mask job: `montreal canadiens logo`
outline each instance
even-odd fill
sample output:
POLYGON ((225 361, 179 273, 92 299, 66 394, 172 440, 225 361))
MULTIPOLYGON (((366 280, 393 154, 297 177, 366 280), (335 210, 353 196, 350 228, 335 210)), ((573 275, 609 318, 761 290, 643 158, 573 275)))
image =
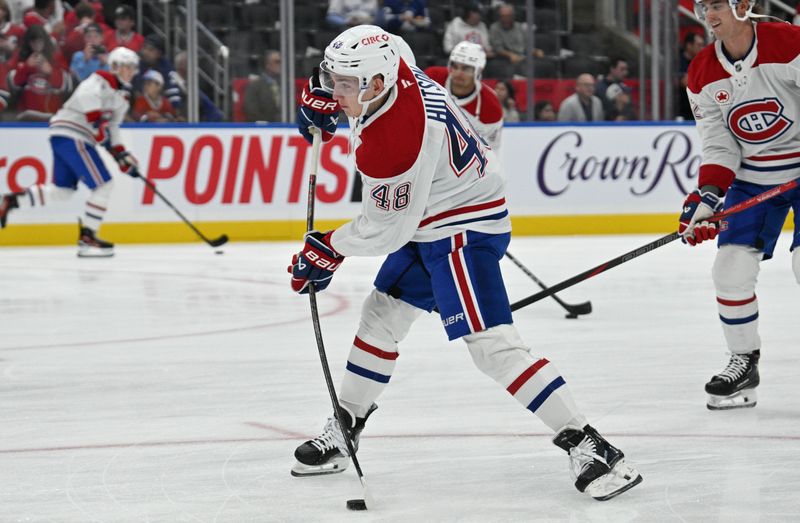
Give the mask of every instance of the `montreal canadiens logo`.
POLYGON ((793 122, 783 114, 784 106, 776 97, 744 102, 734 107, 730 112, 727 119, 728 127, 739 140, 749 143, 758 144, 769 142, 786 132, 793 122))

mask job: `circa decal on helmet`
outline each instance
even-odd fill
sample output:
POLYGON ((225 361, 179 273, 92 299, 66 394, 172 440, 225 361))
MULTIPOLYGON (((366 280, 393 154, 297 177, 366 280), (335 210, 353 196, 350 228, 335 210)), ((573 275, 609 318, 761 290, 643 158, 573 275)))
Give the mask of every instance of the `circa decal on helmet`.
POLYGON ((340 49, 344 44, 344 42, 340 40, 336 40, 338 41, 334 41, 331 46, 335 49, 340 49))
POLYGON ((376 43, 388 42, 390 38, 389 35, 384 33, 382 34, 365 37, 361 39, 361 44, 367 46, 365 45, 370 45, 376 43))
POLYGON ((794 122, 784 115, 784 105, 775 97, 744 102, 734 107, 728 115, 727 121, 729 129, 739 140, 749 143, 759 144, 771 141, 783 134, 794 122))

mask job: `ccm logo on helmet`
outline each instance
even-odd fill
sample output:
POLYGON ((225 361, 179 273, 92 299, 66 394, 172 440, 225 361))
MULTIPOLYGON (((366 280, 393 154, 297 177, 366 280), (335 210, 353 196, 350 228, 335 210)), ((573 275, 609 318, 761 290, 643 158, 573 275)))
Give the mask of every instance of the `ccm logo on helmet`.
POLYGON ((783 115, 784 105, 775 97, 745 102, 734 107, 728 115, 727 122, 731 131, 739 140, 749 143, 759 144, 771 141, 783 134, 794 122, 783 115))
POLYGON ((386 34, 380 34, 382 35, 377 35, 365 37, 361 39, 361 44, 367 46, 365 45, 370 45, 375 43, 388 42, 390 37, 386 34))

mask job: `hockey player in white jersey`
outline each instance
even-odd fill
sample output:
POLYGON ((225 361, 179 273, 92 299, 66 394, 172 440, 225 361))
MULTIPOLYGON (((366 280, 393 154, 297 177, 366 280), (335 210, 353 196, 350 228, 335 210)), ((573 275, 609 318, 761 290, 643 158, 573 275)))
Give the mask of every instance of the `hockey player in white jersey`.
MULTIPOLYGON (((702 142, 702 160, 697 188, 685 199, 679 229, 686 243, 693 245, 718 237, 719 246, 712 272, 717 298, 717 307, 730 358, 726 367, 706 384, 708 408, 714 410, 755 406, 761 342, 758 332, 759 310, 755 290, 760 261, 770 259, 789 209, 793 207, 796 217, 800 209, 800 190, 796 189, 726 218, 720 225, 706 220, 714 213, 783 183, 800 177, 800 28, 787 23, 755 22, 752 18, 753 2, 748 0, 703 0, 696 2, 696 12, 715 35, 717 41, 700 52, 689 67, 687 91, 702 142)), ((800 223, 795 217, 795 235, 791 246, 793 271, 800 283, 800 223)))
POLYGON ((97 71, 80 83, 73 94, 50 120, 50 140, 53 156, 53 182, 31 186, 21 193, 3 195, 0 199, 0 227, 4 227, 11 210, 44 206, 55 202, 68 200, 75 192, 80 180, 92 191, 86 202, 83 217, 79 219, 78 257, 107 257, 113 255, 113 244, 97 237, 97 232, 106 211, 114 181, 96 150, 97 144, 107 147, 122 171, 133 176, 137 175, 135 158, 126 150, 121 140, 119 126, 128 110, 130 81, 138 70, 138 54, 126 48, 118 47, 109 53, 108 62, 111 71, 97 71))
POLYGON ((487 142, 499 157, 500 144, 503 121, 503 110, 499 100, 493 89, 481 81, 483 71, 486 65, 486 55, 481 45, 463 40, 454 47, 449 57, 447 67, 435 66, 428 67, 425 72, 429 77, 447 89, 464 112, 475 129, 487 142))
MULTIPOLYGON (((376 26, 357 26, 336 37, 325 50, 324 59, 304 90, 298 116, 299 131, 310 140, 310 126, 321 128, 324 140, 336 131, 336 118, 340 109, 350 117, 352 153, 363 182, 362 214, 334 231, 307 233, 303 249, 291 260, 292 288, 304 294, 310 282, 322 292, 347 256, 387 256, 364 303, 360 323, 349 354, 339 398, 346 422, 354 436, 354 445, 376 407, 375 402, 392 377, 400 343, 420 313, 437 310, 449 339, 463 338, 476 365, 554 431, 554 443, 568 453, 577 489, 603 501, 622 493, 642 481, 638 472, 625 461, 623 453, 604 439, 577 408, 561 374, 546 358, 534 356, 515 330, 499 264, 511 236, 503 182, 495 153, 485 146, 449 94, 417 68, 404 62, 389 35, 376 26)), ((339 423, 331 417, 321 435, 300 445, 295 452, 297 462, 291 472, 297 476, 328 474, 346 469, 348 452, 339 423)))

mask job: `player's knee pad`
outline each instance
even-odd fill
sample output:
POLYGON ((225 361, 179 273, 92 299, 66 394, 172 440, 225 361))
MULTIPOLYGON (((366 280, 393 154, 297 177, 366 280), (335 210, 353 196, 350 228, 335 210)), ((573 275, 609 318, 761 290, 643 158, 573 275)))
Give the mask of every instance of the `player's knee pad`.
POLYGON ((105 208, 107 207, 113 188, 114 180, 110 180, 105 183, 92 190, 87 202, 105 208))
POLYGON ((718 297, 732 299, 744 299, 754 295, 756 282, 759 271, 762 253, 754 248, 740 245, 724 245, 719 248, 712 270, 712 275, 718 297))
POLYGON ((363 303, 359 329, 359 337, 366 337, 396 344, 405 338, 412 324, 423 311, 401 300, 392 297, 374 288, 363 303))
POLYGON ((792 266, 797 282, 800 283, 800 247, 794 249, 792 255, 792 266))
POLYGON ((532 359, 529 350, 525 345, 514 326, 510 324, 499 325, 476 333, 463 336, 475 365, 483 372, 498 381, 503 381, 507 376, 515 373, 520 366, 532 359))

